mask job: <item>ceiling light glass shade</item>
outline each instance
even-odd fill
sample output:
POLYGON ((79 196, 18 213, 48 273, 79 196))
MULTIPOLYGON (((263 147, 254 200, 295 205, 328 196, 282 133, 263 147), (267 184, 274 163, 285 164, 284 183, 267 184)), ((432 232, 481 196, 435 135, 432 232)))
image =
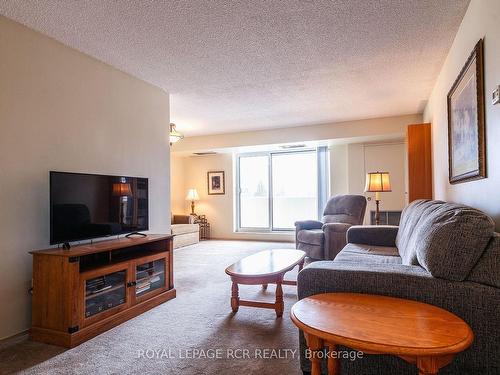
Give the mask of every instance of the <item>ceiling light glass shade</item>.
POLYGON ((176 126, 174 123, 170 123, 170 127, 169 140, 171 144, 176 142, 184 138, 183 134, 182 134, 176 130, 176 126))
POLYGON ((373 172, 371 173, 367 173, 366 179, 366 183, 365 192, 391 192, 391 187, 389 177, 389 172, 373 172))

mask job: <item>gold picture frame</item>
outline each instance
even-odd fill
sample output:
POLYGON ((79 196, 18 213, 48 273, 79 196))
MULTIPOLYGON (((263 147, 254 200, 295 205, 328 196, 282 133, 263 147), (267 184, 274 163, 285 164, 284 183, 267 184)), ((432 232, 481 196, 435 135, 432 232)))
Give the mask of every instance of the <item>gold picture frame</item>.
POLYGON ((486 159, 484 103, 483 40, 481 39, 476 45, 453 85, 447 96, 448 126, 449 177, 449 183, 454 184, 486 178, 486 159))

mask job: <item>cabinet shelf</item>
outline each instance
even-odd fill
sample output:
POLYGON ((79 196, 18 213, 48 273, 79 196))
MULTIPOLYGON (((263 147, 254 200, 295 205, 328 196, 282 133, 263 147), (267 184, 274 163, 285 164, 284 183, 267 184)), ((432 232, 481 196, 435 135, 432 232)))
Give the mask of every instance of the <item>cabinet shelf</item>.
POLYGON ((156 276, 162 275, 165 273, 162 271, 158 271, 160 272, 156 272, 151 275, 146 277, 142 277, 139 279, 137 279, 137 280, 138 285, 141 281, 145 280, 150 279, 156 276))
POLYGON ((110 286, 110 288, 94 293, 87 295, 86 295, 85 299, 88 300, 104 295, 125 287, 125 285, 117 285, 115 286, 110 286))

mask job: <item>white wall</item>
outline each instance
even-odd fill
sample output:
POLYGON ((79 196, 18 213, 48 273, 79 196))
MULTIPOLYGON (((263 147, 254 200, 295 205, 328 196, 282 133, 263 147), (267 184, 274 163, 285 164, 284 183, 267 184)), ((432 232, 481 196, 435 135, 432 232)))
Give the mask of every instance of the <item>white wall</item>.
MULTIPOLYGON (((217 239, 247 239, 245 240, 259 239, 272 241, 276 240, 291 241, 295 238, 292 233, 278 234, 260 234, 241 232, 235 232, 234 205, 234 171, 232 154, 228 153, 221 153, 221 154, 201 156, 191 156, 182 158, 184 176, 182 189, 175 188, 184 198, 188 189, 193 188, 197 189, 200 199, 196 204, 196 213, 206 215, 208 220, 211 225, 211 237, 217 239), (207 171, 225 171, 225 195, 208 195, 207 182, 207 171)), ((184 208, 182 212, 174 211, 174 214, 178 213, 182 213, 186 214, 190 213, 190 202, 184 200, 184 208)), ((178 159, 176 156, 172 163, 177 163, 178 159)))
POLYGON ((349 191, 348 178, 349 174, 348 163, 348 144, 341 144, 339 145, 334 145, 330 146, 330 194, 331 196, 347 194, 349 191))
MULTIPOLYGON (((190 210, 190 203, 184 200, 187 190, 191 188, 196 188, 200 197, 200 201, 196 202, 196 214, 206 214, 211 225, 212 233, 212 238, 233 239, 281 240, 288 241, 294 240, 293 233, 261 233, 235 232, 234 171, 233 158, 230 153, 222 153, 214 155, 198 156, 180 156, 173 153, 172 162, 172 205, 174 214, 188 214, 190 210), (226 195, 208 195, 207 188, 207 171, 225 170, 226 178, 226 195), (174 201, 182 203, 176 205, 174 210, 174 201)), ((371 198, 374 194, 364 193, 365 179, 368 164, 368 169, 389 171, 395 187, 394 192, 383 194, 382 210, 400 210, 404 207, 405 197, 405 182, 404 178, 406 165, 404 161, 405 146, 403 141, 393 143, 371 144, 356 143, 352 144, 338 144, 330 146, 330 195, 347 194, 361 194, 371 198), (372 160, 365 160, 367 152, 372 160)), ((367 218, 369 209, 374 209, 371 204, 367 212, 367 218)))
POLYGON ((472 0, 460 27, 431 95, 424 113, 424 122, 432 122, 433 158, 433 185, 435 198, 445 200, 458 202, 473 206, 485 211, 495 219, 498 231, 500 227, 500 159, 500 105, 492 106, 491 101, 491 94, 495 87, 500 85, 500 0, 472 0), (446 102, 447 94, 477 42, 480 38, 484 38, 484 61, 487 159, 487 168, 488 178, 481 180, 454 185, 449 184, 448 179, 447 107, 446 102))
MULTIPOLYGON (((182 203, 188 188, 197 188, 201 199, 197 204, 197 213, 206 214, 212 226, 212 237, 232 239, 283 240, 290 241, 294 240, 293 234, 276 234, 234 233, 234 197, 232 156, 226 152, 212 156, 193 157, 191 153, 213 150, 236 150, 241 147, 267 145, 295 142, 316 141, 324 141, 347 142, 346 139, 359 142, 365 142, 362 138, 394 139, 404 137, 407 125, 422 122, 421 114, 361 120, 330 124, 289 128, 193 137, 186 138, 172 146, 172 188, 173 194, 172 199, 173 213, 190 213, 189 202, 184 202, 184 211, 179 210, 180 205, 176 202, 182 203), (206 174, 207 170, 226 170, 226 196, 206 196, 206 174), (179 171, 183 171, 184 177, 181 176, 179 171)), ((330 171, 331 175, 330 188, 331 195, 353 193, 363 194, 365 175, 363 152, 363 145, 352 146, 345 143, 330 145, 330 171), (352 154, 357 146, 359 155, 352 154)))
POLYGON ((0 16, 0 199, 2 210, 0 217, 0 236, 2 243, 0 250, 0 339, 29 329, 31 311, 28 290, 31 278, 31 250, 49 247, 49 225, 48 172, 54 170, 140 176, 150 178, 150 232, 169 233, 169 148, 168 144, 169 98, 167 93, 20 25, 0 16))
POLYGON ((405 163, 405 143, 401 140, 400 142, 380 143, 371 143, 365 144, 361 143, 351 144, 347 144, 347 170, 348 194, 355 194, 364 195, 369 199, 364 223, 369 224, 370 210, 375 210, 375 193, 365 193, 366 173, 377 171, 386 171, 390 173, 390 178, 393 192, 381 193, 381 204, 380 209, 384 211, 389 210, 399 211, 404 208, 406 201, 407 184, 405 178, 407 163, 405 163))
POLYGON ((359 120, 317 125, 255 131, 204 136, 188 137, 173 145, 172 151, 188 153, 221 149, 225 148, 261 145, 266 145, 312 141, 343 139, 376 136, 389 138, 394 137, 404 137, 407 125, 421 123, 423 117, 419 114, 400 116, 359 120))
MULTIPOLYGON (((405 163, 405 152, 406 146, 403 141, 398 143, 376 144, 365 145, 364 149, 365 167, 365 173, 379 171, 389 172, 391 187, 391 192, 380 193, 380 211, 401 211, 404 207, 406 203, 406 192, 407 190, 405 176, 405 171, 407 167, 405 163)), ((366 215, 366 223, 369 223, 370 211, 376 211, 375 197, 375 193, 365 193, 368 199, 366 215)))
POLYGON ((171 209, 172 213, 177 214, 183 214, 185 210, 186 204, 185 198, 187 191, 185 188, 185 169, 186 167, 185 162, 186 158, 178 156, 174 153, 171 153, 170 162, 170 189, 171 209))

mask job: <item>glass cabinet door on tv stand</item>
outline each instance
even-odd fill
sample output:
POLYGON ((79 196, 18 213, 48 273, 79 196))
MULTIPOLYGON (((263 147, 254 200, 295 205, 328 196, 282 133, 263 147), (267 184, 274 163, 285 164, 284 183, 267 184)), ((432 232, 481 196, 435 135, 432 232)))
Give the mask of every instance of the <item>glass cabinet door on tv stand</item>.
POLYGON ((133 296, 134 303, 140 302, 141 300, 149 298, 153 295, 161 293, 169 288, 168 273, 168 260, 163 256, 153 256, 155 255, 139 260, 133 264, 133 273, 135 277, 133 296))
POLYGON ((82 273, 82 289, 84 297, 83 302, 83 326, 86 326, 126 308, 129 306, 127 286, 128 282, 128 275, 129 271, 127 265, 116 265, 82 273))

